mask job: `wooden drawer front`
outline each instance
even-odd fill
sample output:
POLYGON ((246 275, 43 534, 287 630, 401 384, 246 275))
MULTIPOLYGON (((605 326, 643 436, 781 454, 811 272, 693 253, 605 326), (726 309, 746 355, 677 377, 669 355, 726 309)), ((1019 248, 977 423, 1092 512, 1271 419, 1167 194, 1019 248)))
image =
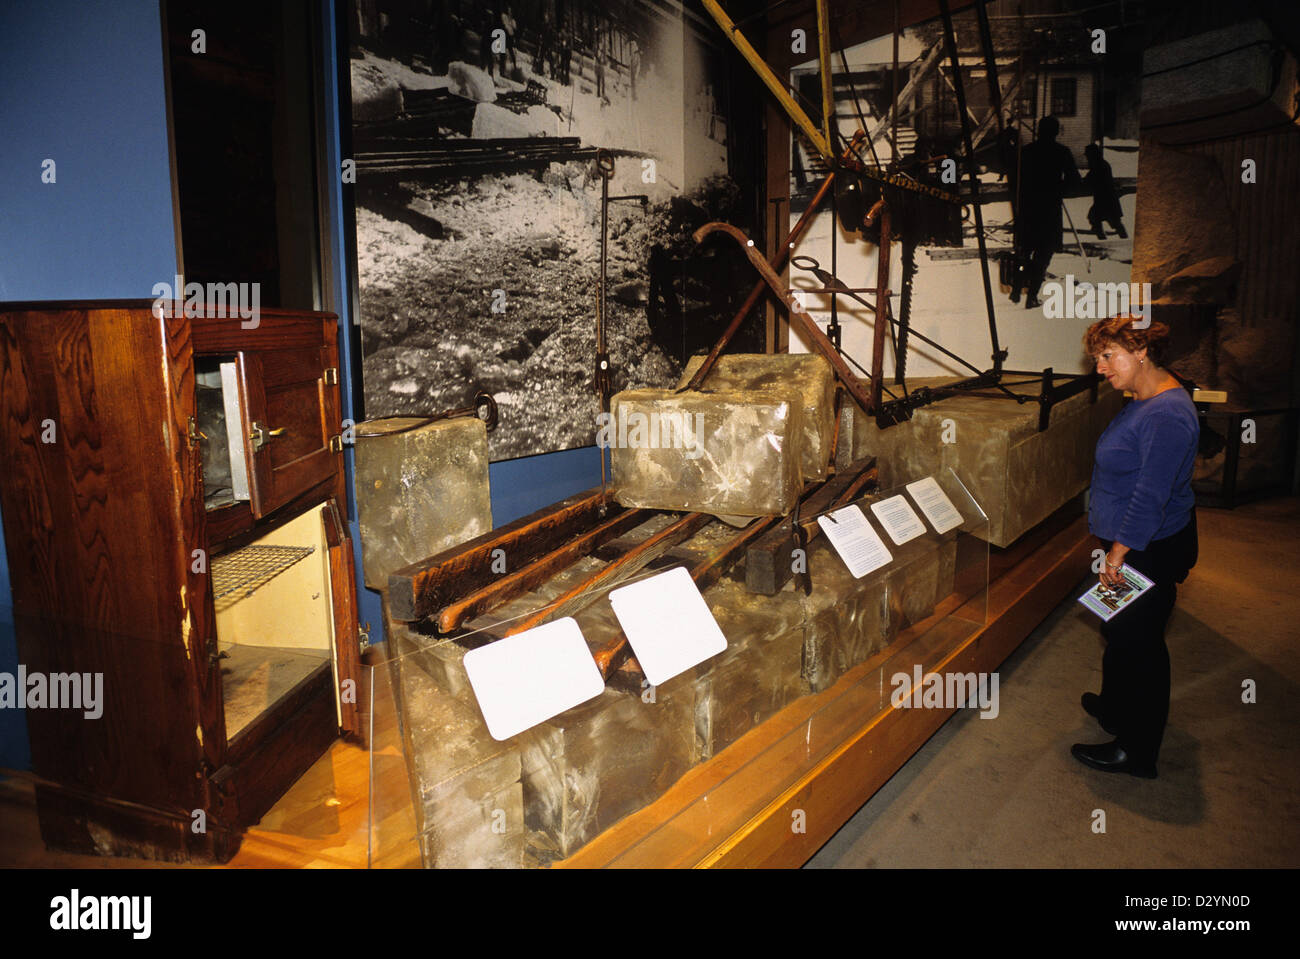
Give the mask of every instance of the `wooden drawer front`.
POLYGON ((265 432, 284 430, 280 436, 268 436, 260 449, 254 451, 249 441, 252 470, 252 504, 255 517, 261 518, 301 493, 334 476, 337 454, 330 449, 330 437, 336 433, 337 387, 324 384, 325 350, 318 348, 262 352, 243 354, 249 431, 256 422, 265 432))

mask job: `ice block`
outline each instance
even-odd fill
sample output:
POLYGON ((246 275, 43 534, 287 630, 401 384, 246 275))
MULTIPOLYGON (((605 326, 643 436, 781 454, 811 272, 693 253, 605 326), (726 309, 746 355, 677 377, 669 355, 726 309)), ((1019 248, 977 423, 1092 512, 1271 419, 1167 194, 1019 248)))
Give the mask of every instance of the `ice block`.
POLYGON ((802 435, 801 404, 793 390, 785 399, 770 391, 725 391, 709 394, 645 389, 620 392, 612 398, 610 419, 603 424, 597 441, 609 444, 617 501, 622 505, 736 516, 758 516, 789 512, 802 488, 798 439, 802 435))
MULTIPOLYGON (((950 397, 914 411, 911 421, 880 430, 873 419, 854 414, 854 456, 877 455, 882 488, 898 485, 952 468, 988 516, 988 527, 973 532, 997 547, 1006 547, 1089 486, 1097 438, 1122 406, 1122 395, 1103 383, 1093 404, 1086 389, 1052 406, 1047 430, 1038 431, 1039 403, 968 395, 950 397)), ((1020 383, 1008 387, 1014 393, 1037 397, 1039 383, 1020 383)), ((952 378, 917 381, 913 386, 939 386, 952 378)))
POLYGON ((419 421, 400 417, 362 423, 357 433, 380 433, 376 436, 358 435, 356 443, 356 492, 361 534, 365 585, 377 589, 387 585, 389 572, 426 558, 492 529, 489 493, 487 436, 484 422, 474 417, 459 417, 404 429, 419 421))
POLYGON ((822 536, 809 547, 808 566, 813 585, 812 595, 805 597, 795 580, 776 596, 797 595, 805 612, 807 624, 803 660, 804 677, 812 691, 820 691, 829 687, 845 672, 885 646, 892 637, 888 630, 887 587, 882 570, 856 580, 822 536))
POLYGON ((412 776, 422 861, 427 868, 519 868, 523 863, 525 828, 520 750, 515 744, 493 741, 475 709, 442 690, 427 673, 410 662, 399 662, 403 731, 412 776))
MULTIPOLYGON (((830 364, 818 354, 732 354, 720 357, 704 382, 704 391, 731 390, 772 391, 784 398, 793 388, 801 405, 802 423, 800 446, 800 468, 804 482, 826 478, 834 427, 835 378, 830 364)), ((700 367, 704 357, 696 356, 689 360, 678 387, 685 386, 700 367)))
POLYGON ((704 597, 728 641, 727 651, 693 668, 694 675, 684 674, 664 684, 665 693, 680 695, 679 688, 690 685, 693 689, 695 725, 700 761, 710 758, 808 691, 802 676, 802 656, 805 636, 803 608, 794 594, 785 593, 770 597, 750 593, 739 583, 725 579, 704 592, 704 597))
POLYGON ((694 737, 688 704, 672 696, 646 693, 641 695, 610 689, 600 696, 515 737, 521 748, 523 792, 526 825, 545 834, 561 856, 567 856, 620 819, 657 799, 693 765, 694 737))

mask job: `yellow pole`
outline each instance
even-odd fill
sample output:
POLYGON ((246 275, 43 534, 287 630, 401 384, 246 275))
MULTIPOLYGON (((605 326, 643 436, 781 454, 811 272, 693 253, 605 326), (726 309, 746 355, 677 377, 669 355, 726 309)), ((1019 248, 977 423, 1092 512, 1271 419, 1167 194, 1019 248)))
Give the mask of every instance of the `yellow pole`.
POLYGON ((819 65, 821 82, 824 134, 827 145, 835 143, 832 129, 834 108, 832 74, 831 73, 828 0, 816 0, 818 31, 819 65))
MULTIPOLYGON (((836 160, 831 151, 828 140, 789 94, 784 83, 775 75, 723 10, 717 0, 702 0, 706 9, 772 93, 795 124, 799 126, 817 151, 831 164, 836 160)), ((824 75, 824 100, 829 94, 829 75, 824 75)), ((829 63, 829 46, 823 62, 829 63)), ((829 110, 827 116, 829 124, 829 110)))

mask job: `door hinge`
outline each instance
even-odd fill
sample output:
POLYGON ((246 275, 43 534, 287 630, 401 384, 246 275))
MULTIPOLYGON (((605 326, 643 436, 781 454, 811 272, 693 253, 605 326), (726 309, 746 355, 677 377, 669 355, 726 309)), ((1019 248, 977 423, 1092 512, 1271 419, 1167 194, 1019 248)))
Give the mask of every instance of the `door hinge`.
POLYGON ((359 653, 364 653, 370 646, 372 641, 370 635, 371 624, 368 620, 363 626, 359 626, 358 630, 359 644, 359 653))
POLYGON ((187 426, 187 438, 191 448, 199 446, 201 440, 207 437, 198 430, 195 416, 189 416, 187 426))
POLYGON ((332 436, 329 439, 329 448, 332 452, 341 453, 344 448, 343 440, 341 434, 332 436))
POLYGON ((323 377, 325 385, 337 385, 339 381, 338 369, 335 367, 329 367, 324 370, 323 377))

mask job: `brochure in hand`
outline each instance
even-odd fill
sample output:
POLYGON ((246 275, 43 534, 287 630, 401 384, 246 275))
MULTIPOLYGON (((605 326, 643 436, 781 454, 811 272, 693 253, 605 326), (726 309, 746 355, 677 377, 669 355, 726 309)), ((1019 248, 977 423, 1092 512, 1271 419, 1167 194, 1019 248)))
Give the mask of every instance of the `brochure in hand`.
POLYGON ((1121 611, 1154 585, 1152 581, 1125 563, 1120 570, 1127 584, 1112 588, 1106 588, 1099 582, 1079 598, 1079 602, 1099 616, 1104 621, 1108 621, 1121 611))

